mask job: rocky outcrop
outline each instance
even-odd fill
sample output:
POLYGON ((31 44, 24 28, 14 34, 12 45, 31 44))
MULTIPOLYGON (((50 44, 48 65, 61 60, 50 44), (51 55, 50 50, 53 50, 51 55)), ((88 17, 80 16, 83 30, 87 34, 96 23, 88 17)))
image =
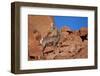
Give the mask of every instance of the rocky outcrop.
POLYGON ((28 56, 29 60, 34 60, 35 58, 35 60, 43 58, 43 54, 42 50, 43 48, 41 44, 40 46, 40 40, 41 38, 46 36, 51 26, 52 21, 53 23, 53 18, 48 16, 42 16, 36 15, 38 16, 34 15, 29 15, 28 18, 28 54, 29 58, 28 56))
POLYGON ((72 59, 83 58, 87 58, 88 56, 88 29, 84 27, 80 28, 80 30, 76 30, 74 31, 69 28, 70 27, 65 26, 59 30, 59 32, 58 31, 57 33, 57 29, 55 29, 52 31, 50 31, 51 28, 50 27, 52 23, 52 21, 50 20, 53 20, 52 17, 44 16, 33 16, 35 17, 29 16, 29 23, 28 44, 29 60, 43 60, 60 59, 72 59), (50 39, 45 42, 49 42, 44 46, 40 43, 40 40, 44 37, 48 37, 44 39, 50 39), (54 46, 54 41, 57 43, 54 46), (57 38, 59 37, 59 38, 57 41, 56 37, 57 38), (58 33, 60 34, 59 35, 58 37, 58 33), (50 17, 51 19, 49 19, 50 17), (53 40, 51 39, 55 39, 53 40), (32 22, 33 21, 35 22, 32 22))
MULTIPOLYGON (((53 17, 51 16, 45 16, 33 15, 29 15, 28 18, 28 23, 29 27, 28 25, 29 31, 28 33, 30 33, 28 34, 32 33, 33 30, 36 30, 41 33, 41 36, 44 37, 50 29, 51 25, 53 22, 53 17)), ((30 34, 30 36, 31 36, 31 35, 30 34)))
MULTIPOLYGON (((88 56, 88 41, 89 40, 85 39, 84 40, 80 37, 83 36, 87 35, 87 31, 84 31, 84 34, 82 34, 83 31, 80 32, 80 30, 74 31, 69 30, 62 28, 64 29, 61 29, 60 35, 60 39, 57 45, 58 46, 49 46, 45 48, 49 48, 44 50, 44 51, 48 51, 48 53, 44 52, 45 56, 45 59, 68 59, 83 58, 87 58, 88 56)), ((83 29, 87 30, 87 28, 85 28, 83 29)))

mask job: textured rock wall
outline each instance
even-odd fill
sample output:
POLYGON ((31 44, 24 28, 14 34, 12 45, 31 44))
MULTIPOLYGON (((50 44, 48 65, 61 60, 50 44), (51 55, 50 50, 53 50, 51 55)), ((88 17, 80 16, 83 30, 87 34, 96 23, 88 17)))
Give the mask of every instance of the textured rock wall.
POLYGON ((28 18, 28 49, 29 59, 40 59, 42 54, 42 49, 44 48, 40 45, 40 41, 41 37, 45 37, 43 36, 47 35, 47 33, 49 30, 51 26, 51 24, 53 21, 53 17, 45 16, 39 16, 33 15, 29 15, 28 18))
POLYGON ((45 16, 31 16, 31 14, 28 18, 29 22, 28 37, 28 44, 29 60, 41 60, 46 59, 44 60, 57 59, 68 59, 83 58, 87 58, 88 56, 88 29, 83 27, 84 28, 79 29, 81 30, 72 31, 69 27, 65 26, 62 28, 61 29, 59 32, 59 40, 57 44, 55 45, 53 45, 53 42, 48 43, 48 46, 47 44, 44 48, 42 44, 40 44, 40 41, 42 37, 44 37, 49 34, 49 36, 53 36, 53 35, 52 31, 50 34, 51 23, 53 23, 53 17, 45 16))

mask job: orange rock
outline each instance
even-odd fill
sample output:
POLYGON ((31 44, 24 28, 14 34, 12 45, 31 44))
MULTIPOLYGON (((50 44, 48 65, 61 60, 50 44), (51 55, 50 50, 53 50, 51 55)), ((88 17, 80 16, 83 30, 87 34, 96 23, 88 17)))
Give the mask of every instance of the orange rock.
POLYGON ((64 26, 61 30, 61 32, 64 32, 71 31, 69 27, 68 26, 64 26))
POLYGON ((88 28, 83 27, 83 28, 80 29, 80 36, 84 36, 88 34, 88 28))
POLYGON ((29 23, 28 21, 29 29, 29 34, 31 30, 36 30, 40 32, 42 37, 45 37, 50 29, 51 27, 52 22, 53 24, 53 17, 51 16, 45 16, 33 15, 29 15, 28 18, 29 23))
POLYGON ((81 49, 79 53, 78 53, 74 56, 72 57, 75 58, 88 58, 88 49, 86 48, 82 48, 84 49, 81 49))
POLYGON ((56 55, 54 53, 50 53, 44 58, 47 60, 53 60, 54 59, 56 55))
POLYGON ((42 48, 43 50, 42 46, 40 46, 38 41, 34 40, 30 40, 29 43, 28 47, 29 47, 28 51, 29 49, 29 57, 37 57, 39 60, 42 55, 42 48))
POLYGON ((73 30, 73 34, 79 36, 80 36, 80 34, 79 30, 75 30, 74 32, 73 30))
POLYGON ((44 53, 50 53, 54 51, 56 49, 52 46, 47 46, 44 51, 44 53))
MULTIPOLYGON (((29 58, 34 60, 34 59, 36 60, 43 59, 47 60, 56 59, 68 59, 83 58, 87 58, 88 56, 88 42, 87 38, 86 37, 84 40, 81 38, 86 36, 87 37, 88 33, 88 28, 84 28, 84 27, 79 30, 73 31, 69 28, 70 27, 65 26, 60 30, 62 31, 59 31, 60 34, 59 40, 57 44, 58 45, 52 45, 52 44, 50 41, 46 46, 44 50, 43 51, 43 47, 40 43, 41 38, 47 36, 51 37, 55 35, 56 37, 57 33, 58 30, 56 29, 52 31, 51 32, 50 29, 53 30, 51 29, 51 25, 53 22, 53 17, 47 16, 37 16, 29 15, 29 21, 28 36, 28 46, 29 58)), ((48 40, 52 41, 52 38, 48 39, 48 40)), ((53 43, 55 41, 54 39, 53 43)))

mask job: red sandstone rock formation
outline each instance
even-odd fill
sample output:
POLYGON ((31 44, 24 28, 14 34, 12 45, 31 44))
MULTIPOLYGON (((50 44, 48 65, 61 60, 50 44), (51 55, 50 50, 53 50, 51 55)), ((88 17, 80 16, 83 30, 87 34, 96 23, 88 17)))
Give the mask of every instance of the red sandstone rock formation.
POLYGON ((80 36, 84 36, 88 34, 88 29, 83 27, 80 29, 80 36))
POLYGON ((30 57, 28 58, 36 59, 40 59, 42 56, 42 51, 40 51, 44 48, 40 45, 39 39, 40 40, 41 37, 38 32, 33 32, 33 34, 30 34, 33 36, 29 37, 28 42, 28 49, 29 55, 30 57))
POLYGON ((53 17, 51 16, 45 16, 33 15, 29 15, 28 18, 28 23, 29 27, 28 25, 29 29, 29 33, 30 33, 34 30, 36 30, 41 33, 41 36, 45 36, 48 32, 50 29, 51 25, 53 22, 53 17))
MULTIPOLYGON (((41 60, 39 59, 43 60, 42 59, 48 60, 55 59, 68 59, 83 58, 87 58, 88 56, 88 38, 87 40, 88 33, 88 29, 83 27, 79 30, 73 31, 69 28, 70 27, 64 26, 61 30, 60 32, 59 30, 60 38, 57 44, 56 45, 55 47, 52 43, 52 42, 44 48, 40 43, 40 39, 43 37, 45 37, 48 33, 50 29, 51 23, 53 23, 53 18, 51 17, 48 18, 48 16, 29 16, 29 27, 28 36, 29 34, 28 39, 28 45, 29 51, 28 49, 29 55, 29 60, 41 60)), ((49 36, 51 37, 54 35, 50 33, 49 36)))
POLYGON ((65 26, 63 28, 62 26, 61 32, 71 31, 71 29, 69 27, 65 26))
POLYGON ((28 45, 29 59, 37 59, 37 60, 41 58, 43 54, 42 49, 43 51, 43 48, 40 44, 40 39, 45 36, 46 36, 51 26, 52 21, 53 23, 53 18, 48 16, 43 16, 29 15, 28 18, 28 45))

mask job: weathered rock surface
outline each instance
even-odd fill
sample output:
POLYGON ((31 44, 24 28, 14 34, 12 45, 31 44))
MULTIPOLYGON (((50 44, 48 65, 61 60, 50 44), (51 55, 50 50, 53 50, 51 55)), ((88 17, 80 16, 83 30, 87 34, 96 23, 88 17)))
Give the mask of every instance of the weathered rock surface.
MULTIPOLYGON (((68 59, 83 58, 87 58, 88 56, 88 48, 87 50, 88 46, 88 40, 86 39, 83 40, 83 42, 81 36, 83 36, 87 35, 87 30, 85 27, 81 32, 80 34, 79 30, 75 31, 68 30, 67 32, 67 30, 63 28, 64 29, 61 29, 60 35, 60 39, 56 47, 54 47, 50 46, 49 45, 49 49, 51 47, 52 49, 51 50, 53 50, 44 57, 47 59, 68 59), (85 33, 82 33, 83 32, 85 33)), ((47 49, 43 50, 46 51, 47 51, 47 49)), ((50 49, 48 50, 50 51, 50 49)))
POLYGON ((83 27, 79 30, 72 31, 69 27, 65 26, 59 31, 59 40, 56 45, 53 45, 51 41, 48 46, 47 44, 44 48, 40 43, 41 38, 47 35, 50 37, 54 36, 53 35, 53 33, 56 34, 55 32, 52 33, 51 33, 47 30, 50 30, 50 26, 52 22, 51 20, 52 20, 52 17, 50 17, 51 19, 48 19, 48 16, 43 16, 42 18, 38 16, 33 17, 29 16, 29 26, 30 24, 29 28, 28 47, 29 56, 29 60, 44 60, 59 59, 72 59, 83 58, 87 58, 88 56, 88 29, 84 27, 83 27), (33 23, 32 21, 36 20, 34 21, 37 21, 33 23))

